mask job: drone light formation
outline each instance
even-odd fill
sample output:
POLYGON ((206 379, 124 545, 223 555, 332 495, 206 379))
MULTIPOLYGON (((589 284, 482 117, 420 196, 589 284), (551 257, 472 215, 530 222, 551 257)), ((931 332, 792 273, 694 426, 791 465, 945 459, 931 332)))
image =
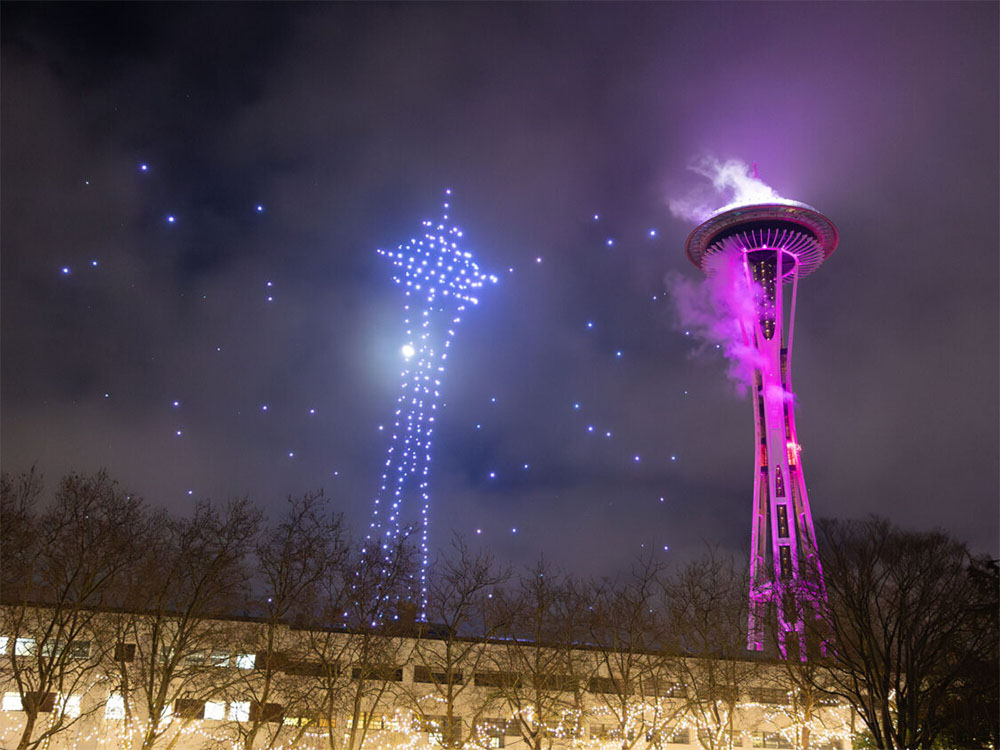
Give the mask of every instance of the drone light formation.
POLYGON ((405 340, 398 350, 402 366, 390 440, 366 542, 382 544, 385 568, 392 564, 393 550, 403 535, 417 534, 420 564, 418 585, 411 587, 410 595, 421 619, 425 619, 427 602, 427 571, 429 556, 430 473, 433 435, 440 403, 442 385, 453 338, 467 306, 478 304, 478 291, 488 283, 497 284, 498 277, 482 272, 462 243, 463 233, 458 227, 447 225, 451 190, 446 190, 441 221, 423 221, 421 236, 412 238, 394 250, 378 250, 379 254, 389 259, 394 266, 393 281, 404 290, 405 340))
POLYGON ((826 595, 802 465, 801 448, 796 435, 791 382, 791 361, 794 314, 799 277, 813 272, 837 248, 838 232, 828 218, 802 204, 788 203, 739 206, 716 214, 692 231, 685 246, 690 260, 707 274, 726 272, 741 285, 749 304, 732 306, 746 348, 752 352, 752 390, 755 429, 748 638, 748 649, 760 651, 764 646, 764 627, 769 605, 775 605, 779 654, 785 659, 794 633, 800 660, 806 660, 806 619, 812 617, 822 621, 826 606, 826 595))

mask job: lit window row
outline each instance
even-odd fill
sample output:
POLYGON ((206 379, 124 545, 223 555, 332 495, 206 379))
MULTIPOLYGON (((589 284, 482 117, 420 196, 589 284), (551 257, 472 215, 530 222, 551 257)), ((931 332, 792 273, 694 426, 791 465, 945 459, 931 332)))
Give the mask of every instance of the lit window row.
POLYGON ((42 713, 56 712, 71 718, 79 717, 81 710, 81 695, 73 694, 61 697, 54 693, 45 693, 29 692, 23 696, 17 692, 7 692, 3 694, 0 710, 5 711, 26 711, 26 705, 31 707, 33 703, 35 708, 42 713))

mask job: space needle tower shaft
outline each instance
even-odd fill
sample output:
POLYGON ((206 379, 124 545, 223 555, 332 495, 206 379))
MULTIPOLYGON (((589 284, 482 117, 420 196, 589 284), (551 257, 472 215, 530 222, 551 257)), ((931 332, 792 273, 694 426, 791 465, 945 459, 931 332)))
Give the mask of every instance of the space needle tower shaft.
POLYGON ((687 252, 692 262, 708 274, 729 273, 736 295, 747 303, 733 305, 745 346, 753 363, 752 396, 755 431, 750 570, 748 649, 763 650, 770 608, 775 618, 778 650, 783 658, 792 648, 801 660, 806 660, 807 626, 824 617, 826 596, 795 422, 791 370, 794 318, 799 279, 815 270, 834 250, 838 240, 836 228, 826 217, 803 205, 768 204, 739 207, 714 216, 694 230, 687 240, 687 252))

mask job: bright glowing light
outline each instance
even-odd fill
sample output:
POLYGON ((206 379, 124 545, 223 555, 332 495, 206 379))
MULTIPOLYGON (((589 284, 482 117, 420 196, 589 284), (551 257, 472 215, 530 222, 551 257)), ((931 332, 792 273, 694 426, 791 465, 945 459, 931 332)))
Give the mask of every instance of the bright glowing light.
POLYGON ((262 204, 258 204, 257 206, 256 204, 256 210, 259 214, 260 213, 264 211, 264 207, 262 204))
POLYGON ((411 588, 410 595, 418 607, 421 620, 426 614, 431 459, 432 441, 447 359, 454 335, 467 306, 478 304, 478 292, 484 285, 497 283, 497 277, 481 271, 462 242, 463 233, 458 227, 445 225, 450 201, 445 201, 441 221, 423 221, 422 231, 394 250, 378 250, 379 254, 389 259, 394 267, 392 279, 403 291, 405 335, 408 341, 401 347, 404 362, 389 446, 366 540, 380 540, 385 550, 384 564, 389 567, 394 544, 408 527, 416 529, 420 556, 419 585, 411 588))
POLYGON ((176 223, 176 218, 175 216, 171 214, 172 215, 167 215, 166 219, 167 223, 173 224, 176 223))
POLYGON ((71 269, 69 267, 65 266, 61 268, 61 273, 64 275, 68 275, 71 273, 71 269))
POLYGON ((149 168, 147 163, 141 163, 139 166, 140 171, 144 172, 148 172, 149 168))

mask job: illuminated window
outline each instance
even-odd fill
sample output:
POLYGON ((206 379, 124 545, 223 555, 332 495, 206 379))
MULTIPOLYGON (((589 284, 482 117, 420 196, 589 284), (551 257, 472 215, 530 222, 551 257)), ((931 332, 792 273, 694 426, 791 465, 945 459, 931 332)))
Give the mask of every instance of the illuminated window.
POLYGON ((590 737, 594 739, 608 739, 611 734, 611 725, 604 723, 592 723, 590 726, 590 737))
POLYGON ((125 718, 125 706, 123 696, 114 692, 109 697, 105 709, 105 719, 120 720, 125 718))
POLYGON ((81 696, 78 694, 73 694, 65 697, 61 704, 60 710, 63 715, 72 718, 80 717, 81 711, 81 696))
POLYGON ((2 704, 0 707, 4 711, 19 711, 23 710, 22 700, 20 694, 16 692, 7 692, 3 695, 2 704))
POLYGON ((8 647, 10 638, 5 636, 0 636, 0 654, 6 654, 8 647))
POLYGON ((792 576, 792 566, 791 551, 789 546, 781 546, 779 549, 781 576, 784 578, 788 578, 792 576))
POLYGON ((462 718, 453 716, 450 723, 446 715, 427 715, 420 721, 420 731, 428 733, 428 739, 443 745, 446 739, 452 744, 457 744, 461 742, 462 728, 462 718))
POLYGON ((190 654, 185 657, 185 665, 201 665, 205 663, 206 659, 206 655, 204 651, 198 651, 190 654))
POLYGON ((757 748, 791 748, 794 746, 789 742, 778 732, 752 732, 752 747, 757 748))
POLYGON ((212 651, 208 657, 207 665, 214 667, 228 667, 230 662, 230 654, 227 652, 212 651))
POLYGON ((229 721, 240 721, 245 722, 249 720, 250 710, 250 701, 230 702, 229 713, 229 721))
POLYGON ((690 738, 689 730, 686 728, 681 729, 667 726, 661 731, 651 731, 646 733, 646 740, 648 744, 654 744, 658 745, 667 744, 689 744, 690 738))
POLYGON ((250 653, 239 653, 235 655, 233 662, 235 667, 239 669, 249 670, 254 668, 256 659, 256 654, 250 653))
POLYGON ((505 734, 517 735, 517 731, 512 722, 508 722, 500 718, 488 718, 478 723, 475 732, 479 746, 494 749, 505 747, 505 734))
MULTIPOLYGON (((357 718, 357 723, 359 727, 366 727, 373 730, 381 730, 385 728, 385 720, 383 716, 375 717, 369 712, 361 712, 357 718)), ((346 727, 348 731, 353 728, 355 724, 354 717, 352 716, 346 718, 346 727)))
POLYGON ((35 640, 32 638, 17 638, 15 642, 15 648, 14 650, 15 656, 29 656, 35 654, 35 640))
POLYGON ((225 719, 225 702, 209 701, 204 704, 204 719, 209 720, 216 720, 220 721, 225 719))

